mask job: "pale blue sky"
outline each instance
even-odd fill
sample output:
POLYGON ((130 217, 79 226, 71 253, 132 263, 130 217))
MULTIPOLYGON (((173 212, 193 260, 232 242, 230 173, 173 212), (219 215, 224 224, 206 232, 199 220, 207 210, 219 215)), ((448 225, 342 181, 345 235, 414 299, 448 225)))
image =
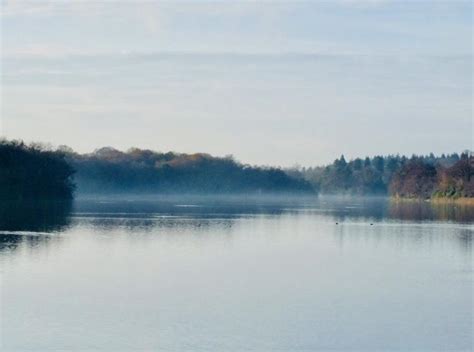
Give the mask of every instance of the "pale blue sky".
POLYGON ((347 0, 300 2, 265 1, 171 2, 137 1, 77 1, 71 4, 65 1, 14 1, 2 0, 2 134, 6 137, 68 145, 83 153, 108 144, 123 150, 133 146, 163 151, 206 152, 216 155, 232 154, 242 162, 288 166, 297 163, 308 166, 328 162, 343 153, 348 157, 394 153, 443 153, 472 148, 472 3, 468 1, 433 1, 347 0))

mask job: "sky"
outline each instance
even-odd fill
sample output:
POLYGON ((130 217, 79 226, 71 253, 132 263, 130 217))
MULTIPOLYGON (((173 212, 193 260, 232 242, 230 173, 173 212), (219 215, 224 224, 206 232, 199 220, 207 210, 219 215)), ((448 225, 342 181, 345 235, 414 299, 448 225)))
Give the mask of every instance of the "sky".
POLYGON ((242 162, 259 165, 294 166, 312 166, 328 163, 343 154, 347 159, 384 154, 416 154, 458 152, 473 148, 472 50, 473 6, 471 1, 402 1, 380 0, 286 1, 123 1, 57 0, 53 1, 1 0, 1 106, 0 135, 6 138, 50 143, 54 146, 67 145, 80 152, 90 152, 104 145, 123 150, 133 147, 190 153, 203 152, 218 156, 232 155, 242 162))

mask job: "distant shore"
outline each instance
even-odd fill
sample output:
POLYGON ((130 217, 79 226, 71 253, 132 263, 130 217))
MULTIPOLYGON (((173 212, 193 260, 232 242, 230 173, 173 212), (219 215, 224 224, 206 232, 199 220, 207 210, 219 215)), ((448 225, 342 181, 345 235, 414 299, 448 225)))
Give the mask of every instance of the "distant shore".
POLYGON ((454 204, 463 205, 474 206, 474 197, 456 197, 458 198, 450 197, 433 197, 425 199, 420 198, 398 197, 391 197, 391 200, 395 202, 429 202, 435 204, 454 204))
POLYGON ((431 198, 430 201, 434 203, 445 204, 455 204, 466 205, 470 205, 474 206, 474 197, 460 197, 456 198, 444 197, 434 197, 436 198, 431 198))

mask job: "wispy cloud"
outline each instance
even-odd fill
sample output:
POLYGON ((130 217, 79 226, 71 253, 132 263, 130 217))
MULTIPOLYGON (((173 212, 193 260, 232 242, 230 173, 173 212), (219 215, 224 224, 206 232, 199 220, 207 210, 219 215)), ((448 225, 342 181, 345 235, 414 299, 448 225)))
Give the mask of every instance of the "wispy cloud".
POLYGON ((163 2, 147 1, 19 1, 4 1, 2 8, 2 61, 3 115, 8 135, 14 138, 41 139, 86 150, 105 144, 126 148, 131 145, 187 151, 202 150, 217 154, 233 153, 241 159, 257 163, 310 163, 327 161, 346 150, 362 155, 371 150, 371 143, 383 142, 386 153, 440 151, 464 148, 471 138, 472 92, 472 19, 467 2, 345 1, 282 2, 272 1, 163 2), (453 127, 453 118, 459 131, 455 137, 443 133, 453 127), (406 125, 420 137, 406 140, 406 125), (342 137, 345 142, 343 148, 337 143, 342 137), (321 154, 304 152, 319 149, 321 154))

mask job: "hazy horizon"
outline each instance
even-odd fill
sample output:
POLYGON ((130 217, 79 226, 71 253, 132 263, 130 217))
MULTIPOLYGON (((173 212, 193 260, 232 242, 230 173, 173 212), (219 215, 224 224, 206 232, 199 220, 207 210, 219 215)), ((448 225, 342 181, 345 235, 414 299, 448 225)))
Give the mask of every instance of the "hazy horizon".
POLYGON ((448 153, 472 149, 472 3, 468 1, 407 2, 381 0, 371 1, 299 2, 215 2, 101 2, 79 1, 73 4, 62 2, 2 1, 2 108, 1 135, 7 138, 67 145, 82 154, 104 146, 125 150, 131 147, 186 153, 202 152, 218 156, 232 155, 239 161, 255 165, 311 166, 329 163, 343 154, 349 159, 368 155, 448 153))
POLYGON ((0 0, 0 349, 11 351, 386 351, 467 351, 473 348, 474 125, 473 120, 473 0, 0 0))

